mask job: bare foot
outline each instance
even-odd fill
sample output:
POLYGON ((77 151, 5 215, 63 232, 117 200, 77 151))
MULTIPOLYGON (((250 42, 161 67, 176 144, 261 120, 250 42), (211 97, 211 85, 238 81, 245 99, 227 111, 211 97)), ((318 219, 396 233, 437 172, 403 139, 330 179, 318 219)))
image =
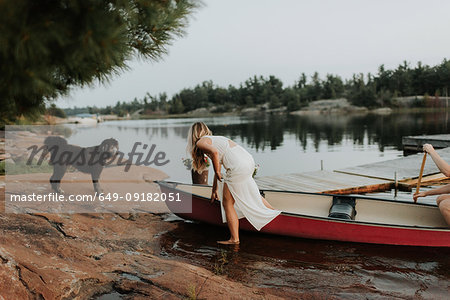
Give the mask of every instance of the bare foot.
POLYGON ((235 245, 240 243, 239 240, 236 241, 234 240, 229 239, 231 240, 221 241, 217 241, 217 243, 227 245, 235 245))

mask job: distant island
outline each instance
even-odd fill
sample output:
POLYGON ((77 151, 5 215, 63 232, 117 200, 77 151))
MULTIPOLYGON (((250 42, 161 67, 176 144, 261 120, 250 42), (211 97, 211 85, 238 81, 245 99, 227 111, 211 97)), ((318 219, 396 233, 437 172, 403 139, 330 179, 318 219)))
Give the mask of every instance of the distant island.
POLYGON ((122 119, 135 119, 222 115, 246 115, 264 113, 287 113, 296 115, 326 113, 388 113, 394 110, 412 109, 416 110, 449 108, 448 86, 450 82, 450 61, 444 59, 442 63, 432 67, 419 63, 413 68, 405 61, 395 69, 389 70, 381 64, 376 75, 368 74, 354 74, 351 79, 343 80, 340 76, 328 74, 322 79, 316 71, 309 79, 303 72, 292 86, 284 86, 282 81, 274 76, 254 76, 237 86, 220 87, 211 81, 206 81, 191 88, 186 88, 169 98, 166 93, 155 95, 146 94, 143 98, 124 101, 117 101, 115 105, 103 107, 92 106, 61 109, 52 103, 35 119, 18 118, 15 124, 34 123, 48 124, 86 122, 122 119))
POLYGON ((316 71, 309 79, 303 72, 293 86, 284 87, 282 81, 274 76, 265 77, 255 76, 236 86, 230 85, 226 88, 215 85, 212 81, 206 81, 192 88, 186 88, 169 98, 165 92, 155 96, 148 93, 141 99, 136 98, 130 101, 119 101, 114 105, 101 108, 94 106, 64 109, 65 115, 74 115, 82 113, 105 115, 114 115, 121 118, 141 118, 174 115, 199 115, 231 113, 284 112, 339 112, 342 108, 344 112, 352 111, 359 112, 369 109, 388 108, 394 109, 409 108, 435 108, 448 106, 448 86, 450 82, 450 61, 445 59, 441 64, 432 67, 419 63, 414 67, 410 67, 408 63, 404 62, 395 69, 389 70, 382 65, 378 68, 378 74, 354 74, 351 79, 344 80, 338 75, 327 74, 323 80, 316 71), (338 99, 340 101, 321 101, 322 110, 312 103, 318 100, 329 100, 338 99), (347 104, 342 99, 347 99, 347 104), (364 109, 354 109, 359 107, 364 109))

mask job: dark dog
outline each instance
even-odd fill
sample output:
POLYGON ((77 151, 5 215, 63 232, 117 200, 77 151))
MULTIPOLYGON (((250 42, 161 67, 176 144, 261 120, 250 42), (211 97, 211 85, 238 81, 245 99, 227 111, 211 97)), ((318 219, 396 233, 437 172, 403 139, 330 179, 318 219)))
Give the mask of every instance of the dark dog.
POLYGON ((50 179, 50 182, 53 190, 58 193, 64 193, 60 186, 60 182, 66 172, 68 167, 71 166, 82 172, 91 174, 93 185, 96 192, 102 193, 102 190, 98 181, 104 166, 114 158, 118 150, 118 141, 112 138, 106 139, 98 146, 86 147, 82 147, 68 144, 64 138, 56 136, 50 136, 45 139, 44 143, 47 151, 51 153, 50 160, 50 164, 53 165, 53 173, 50 179))

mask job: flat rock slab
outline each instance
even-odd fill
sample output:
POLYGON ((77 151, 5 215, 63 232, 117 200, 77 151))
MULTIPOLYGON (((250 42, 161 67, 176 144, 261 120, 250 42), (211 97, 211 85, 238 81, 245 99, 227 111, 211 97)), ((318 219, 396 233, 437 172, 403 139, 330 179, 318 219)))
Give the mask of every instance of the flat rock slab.
POLYGON ((176 228, 178 224, 162 221, 161 216, 150 214, 138 214, 133 217, 115 214, 8 214, 0 213, 0 299, 95 299, 100 295, 120 292, 124 299, 263 299, 302 298, 302 292, 287 292, 246 285, 223 276, 218 276, 204 268, 180 261, 160 257, 159 236, 176 228))
MULTIPOLYGON (((125 299, 289 299, 305 298, 302 291, 292 292, 279 289, 250 286, 226 276, 219 276, 202 267, 160 255, 165 252, 160 243, 162 236, 176 229, 179 223, 163 221, 164 217, 158 214, 140 213, 53 214, 40 213, 17 214, 0 212, 0 299, 95 299, 100 295, 119 295, 125 299)), ((47 174, 26 174, 42 181, 42 186, 48 189, 47 174)), ((147 183, 140 186, 147 191, 159 191, 158 185, 147 183)), ((129 173, 149 175, 149 170, 139 168, 129 173)), ((5 200, 4 187, 0 187, 0 206, 5 200)), ((25 192, 33 190, 25 184, 15 186, 25 192)), ((66 184, 67 191, 75 186, 66 184)), ((105 188, 111 188, 105 181, 105 188)), ((112 175, 107 173, 106 180, 112 175)), ((152 179, 147 176, 144 180, 152 179)), ((0 176, 0 180, 6 179, 0 176)))

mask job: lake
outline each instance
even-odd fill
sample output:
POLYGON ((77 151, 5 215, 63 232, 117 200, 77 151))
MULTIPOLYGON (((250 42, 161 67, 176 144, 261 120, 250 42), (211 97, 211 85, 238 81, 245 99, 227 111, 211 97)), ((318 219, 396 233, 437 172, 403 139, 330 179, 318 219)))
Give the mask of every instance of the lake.
MULTIPOLYGON (((167 221, 177 222, 176 230, 160 233, 160 256, 188 261, 216 272, 220 268, 220 274, 247 284, 264 287, 307 291, 312 293, 311 298, 327 299, 331 297, 346 298, 390 299, 395 298, 446 299, 450 292, 450 253, 448 249, 429 249, 413 247, 399 247, 311 240, 246 233, 241 234, 242 242, 238 249, 217 246, 215 240, 228 238, 228 229, 181 221, 169 216, 167 221)), ((190 182, 190 172, 183 166, 182 158, 187 157, 185 150, 188 128, 195 121, 203 121, 210 127, 214 134, 227 136, 245 147, 252 154, 259 165, 258 176, 272 175, 320 170, 322 160, 324 169, 330 170, 397 158, 403 156, 401 136, 411 135, 448 133, 450 126, 448 113, 444 112, 429 113, 406 113, 386 115, 332 115, 298 116, 268 115, 249 117, 242 116, 189 119, 166 119, 118 121, 102 123, 95 127, 75 127, 73 135, 68 139, 72 143, 88 146, 100 143, 105 138, 113 137, 118 140, 122 151, 130 151, 135 142, 156 144, 158 151, 165 151, 170 163, 160 168, 170 176, 170 180, 190 182)), ((411 193, 400 193, 405 198, 411 199, 411 193)), ((388 192, 380 195, 391 199, 392 193, 388 192)))
POLYGON ((102 123, 95 127, 84 127, 76 126, 69 142, 84 146, 88 146, 100 143, 104 138, 113 137, 119 141, 120 149, 124 152, 129 152, 135 142, 155 144, 158 151, 164 151, 171 162, 160 168, 169 175, 171 180, 189 182, 190 174, 183 165, 182 159, 187 157, 185 150, 187 133, 190 125, 196 121, 204 121, 216 135, 223 135, 229 137, 246 148, 254 157, 256 163, 260 165, 257 176, 275 175, 320 170, 322 160, 325 171, 396 158, 403 155, 401 140, 402 136, 411 135, 447 133, 450 125, 447 112, 441 113, 414 113, 404 114, 351 116, 347 115, 325 115, 303 116, 268 115, 250 117, 230 116, 225 117, 137 120, 114 121, 102 123))

